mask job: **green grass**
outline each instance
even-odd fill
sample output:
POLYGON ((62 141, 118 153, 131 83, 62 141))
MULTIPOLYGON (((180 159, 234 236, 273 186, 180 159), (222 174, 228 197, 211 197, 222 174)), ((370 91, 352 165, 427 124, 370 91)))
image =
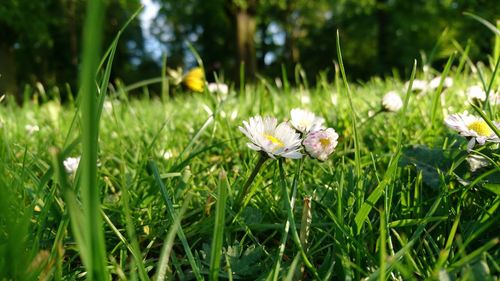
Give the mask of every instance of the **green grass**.
MULTIPOLYGON (((377 110, 383 93, 398 88, 403 97, 404 81, 374 79, 363 85, 350 84, 352 107, 343 86, 329 80, 314 88, 291 88, 288 94, 271 84, 247 86, 242 94, 232 93, 223 101, 209 94, 181 93, 170 99, 130 99, 121 85, 110 92, 106 108, 102 113, 97 154, 97 210, 102 209, 101 224, 95 226, 104 230, 105 254, 100 263, 111 279, 127 280, 200 279, 312 279, 329 277, 333 279, 402 279, 415 280, 448 275, 452 278, 499 276, 498 207, 500 203, 498 188, 498 155, 494 147, 480 147, 478 152, 488 156, 492 162, 490 166, 471 173, 465 160, 467 141, 437 121, 432 127, 432 106, 435 96, 413 94, 402 113, 381 113, 358 127, 359 159, 355 158, 352 109, 361 122, 368 119, 368 112, 377 110), (339 144, 331 159, 324 163, 307 158, 297 161, 266 161, 248 189, 247 203, 241 213, 237 207, 241 190, 261 156, 245 146, 247 139, 237 130, 242 121, 256 114, 273 115, 283 120, 289 118, 289 110, 295 107, 307 108, 322 116, 340 135, 339 144), (309 234, 306 246, 300 236, 304 197, 311 197, 309 234), (309 104, 301 101, 304 95, 311 97, 309 104), (370 199, 375 192, 378 198, 370 199)), ((86 256, 94 249, 87 243, 83 194, 82 173, 67 175, 60 163, 66 157, 80 155, 83 143, 67 141, 77 139, 83 120, 72 120, 78 107, 56 101, 39 104, 30 101, 19 107, 6 100, 0 110, 2 121, 2 195, 2 242, 0 252, 4 258, 0 264, 3 279, 34 280, 35 276, 44 275, 49 280, 79 280, 88 278, 86 256), (29 135, 24 128, 28 124, 37 124, 41 129, 29 135), (15 236, 23 239, 9 243, 15 236)), ((467 104, 461 91, 479 80, 466 68, 451 88, 446 90, 439 110, 449 113, 475 110, 467 104)), ((492 69, 482 69, 488 79, 492 69)))
POLYGON ((498 65, 467 64, 468 46, 458 60, 450 58, 443 72, 433 69, 424 72, 414 63, 412 72, 404 80, 422 79, 443 74, 454 78, 453 87, 443 90, 443 79, 435 92, 416 94, 396 78, 375 78, 363 84, 349 83, 338 45, 339 65, 332 65, 335 75, 333 81, 320 74, 316 87, 309 87, 299 66, 295 70, 296 84, 284 79, 282 88, 263 78, 257 83, 233 89, 226 98, 206 92, 198 95, 177 90, 175 96, 167 96, 170 88, 163 77, 135 83, 136 91, 153 81, 163 83, 161 98, 132 98, 128 92, 132 87, 118 83, 107 89, 116 45, 115 40, 98 66, 98 50, 84 54, 80 97, 61 105, 56 89, 38 89, 26 92, 33 98, 20 107, 8 96, 0 107, 0 280, 306 280, 321 279, 344 280, 495 280, 500 277, 500 248, 499 235, 500 177, 498 145, 477 146, 471 154, 485 156, 489 166, 471 172, 467 160, 467 140, 444 126, 442 116, 467 110, 481 117, 498 134, 494 121, 499 120, 496 105, 486 102, 479 107, 468 105, 464 90, 479 83, 491 94, 499 88, 498 65), (297 107, 308 109, 325 118, 327 125, 339 133, 339 144, 329 160, 322 163, 307 157, 301 160, 259 160, 261 156, 246 146, 247 140, 237 127, 250 117, 259 114, 287 120, 291 109, 297 107), (396 89, 405 101, 400 113, 379 112, 382 95, 396 89), (62 163, 66 157, 82 155, 82 162, 76 174, 67 174, 62 163), (39 131, 27 132, 25 125, 38 125, 39 131), (96 85, 94 72, 100 69, 96 85))

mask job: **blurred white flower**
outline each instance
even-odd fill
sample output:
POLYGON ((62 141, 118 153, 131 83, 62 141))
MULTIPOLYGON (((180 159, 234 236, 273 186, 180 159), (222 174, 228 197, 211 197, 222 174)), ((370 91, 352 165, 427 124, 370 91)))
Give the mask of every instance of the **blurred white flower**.
POLYGON ((470 167, 470 171, 473 172, 484 167, 486 167, 490 165, 490 162, 484 157, 480 155, 471 154, 466 157, 466 161, 467 161, 470 167))
POLYGON ((275 79, 275 83, 277 88, 281 89, 283 86, 283 84, 280 78, 278 77, 276 78, 275 79))
POLYGON ((207 87, 209 92, 212 93, 219 93, 223 95, 227 95, 229 91, 228 85, 223 83, 209 83, 207 87))
POLYGON ((103 106, 104 112, 109 113, 107 114, 111 114, 113 110, 113 102, 112 102, 108 100, 104 102, 103 106))
POLYGON ((298 131, 305 134, 311 131, 316 130, 323 128, 324 119, 315 115, 315 114, 307 110, 296 108, 291 110, 290 114, 291 114, 290 124, 298 131))
POLYGON ((398 93, 394 91, 389 91, 382 99, 382 106, 383 110, 391 112, 395 112, 399 111, 402 107, 403 106, 403 102, 401 98, 398 93))
POLYGON ((309 95, 307 94, 302 94, 300 98, 301 103, 307 105, 311 103, 311 99, 309 95))
POLYGON ((334 92, 330 97, 331 101, 334 106, 337 106, 338 104, 338 97, 334 92))
POLYGON ((333 128, 328 128, 317 131, 312 132, 307 135, 303 142, 304 147, 307 153, 313 158, 315 158, 321 161, 326 161, 329 156, 334 150, 338 143, 337 141, 339 136, 333 128))
POLYGON ((25 124, 25 129, 27 133, 31 135, 32 134, 39 131, 40 130, 38 125, 34 124, 35 125, 28 124, 26 126, 25 124))
MULTIPOLYGON (((494 132, 482 118, 470 115, 466 112, 459 114, 453 114, 446 117, 444 121, 447 126, 452 129, 456 131, 461 135, 465 137, 471 137, 467 147, 469 151, 472 150, 476 143, 476 142, 480 145, 484 145, 486 141, 493 142, 500 142, 500 140, 494 132)), ((496 127, 499 127, 499 123, 493 122, 496 127)))
MULTIPOLYGON (((429 88, 432 89, 436 89, 438 88, 442 78, 441 76, 437 76, 429 82, 429 88)), ((453 79, 449 77, 446 77, 444 80, 443 84, 443 88, 448 88, 452 86, 453 84, 453 79)))
POLYGON ((161 153, 162 157, 167 160, 173 157, 174 155, 172 151, 173 150, 162 150, 161 153))
POLYGON ((285 122, 277 124, 277 119, 272 117, 266 117, 256 116, 250 118, 249 121, 243 121, 244 127, 239 126, 239 130, 247 136, 251 141, 246 145, 253 150, 266 152, 269 157, 274 158, 278 156, 287 158, 298 159, 302 157, 301 148, 301 140, 299 134, 285 122))
POLYGON ((80 155, 79 157, 70 157, 66 158, 63 162, 64 167, 67 173, 71 174, 75 173, 79 165, 81 159, 80 155))
POLYGON ((486 94, 482 87, 476 85, 469 87, 466 91, 467 97, 469 102, 476 104, 480 103, 486 100, 486 94))
POLYGON ((230 120, 234 121, 237 117, 238 115, 238 110, 236 109, 234 110, 233 110, 230 116, 230 120))
MULTIPOLYGON (((422 91, 422 92, 427 90, 428 85, 426 81, 421 80, 417 79, 415 79, 413 80, 412 89, 410 90, 415 91, 422 91)), ((405 92, 408 89, 410 81, 409 81, 405 83, 404 88, 405 92)))
POLYGON ((44 115, 48 117, 50 121, 52 126, 57 129, 59 128, 59 125, 61 118, 60 119, 61 106, 60 102, 56 101, 50 101, 41 105, 41 109, 44 115))

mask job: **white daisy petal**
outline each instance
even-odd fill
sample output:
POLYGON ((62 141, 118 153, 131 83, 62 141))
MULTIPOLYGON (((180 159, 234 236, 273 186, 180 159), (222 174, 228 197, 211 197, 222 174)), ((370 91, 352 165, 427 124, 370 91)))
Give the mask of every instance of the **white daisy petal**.
POLYGON ((71 174, 75 173, 79 165, 81 157, 67 157, 63 162, 64 167, 67 173, 71 174))
POLYGON ((208 91, 211 93, 219 93, 223 95, 227 95, 229 91, 229 88, 227 84, 221 83, 209 83, 207 87, 208 91))
POLYGON ((391 112, 395 112, 399 111, 402 107, 403 106, 403 102, 400 96, 394 91, 390 91, 383 97, 382 102, 382 106, 383 110, 391 112))
MULTIPOLYGON (((487 142, 500 142, 499 138, 489 126, 482 118, 470 115, 466 112, 459 114, 454 114, 450 115, 445 118, 444 123, 450 128, 456 131, 461 135, 465 137, 470 137, 471 139, 468 144, 467 148, 469 151, 473 149, 477 141, 478 145, 483 145, 487 142)), ((499 123, 493 122, 494 125, 498 127, 499 123)))
POLYGON ((239 130, 248 137, 250 141, 247 145, 250 148, 257 151, 263 151, 272 158, 281 157, 297 159, 302 157, 301 148, 301 140, 299 134, 285 122, 278 124, 276 118, 256 116, 250 118, 249 121, 243 121, 244 127, 239 127, 239 130))
POLYGON ((315 114, 309 111, 297 108, 291 110, 290 115, 291 113, 291 118, 290 123, 294 129, 295 128, 298 131, 305 134, 311 131, 318 130, 323 128, 324 119, 315 115, 315 114))
POLYGON ((482 102, 486 100, 486 93, 482 88, 482 87, 476 85, 468 88, 466 92, 467 94, 468 101, 472 103, 477 103, 482 102))

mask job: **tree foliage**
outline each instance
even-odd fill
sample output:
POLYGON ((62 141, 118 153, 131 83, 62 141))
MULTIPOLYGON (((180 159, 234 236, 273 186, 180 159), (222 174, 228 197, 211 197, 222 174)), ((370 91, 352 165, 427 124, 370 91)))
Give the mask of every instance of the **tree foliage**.
MULTIPOLYGON (((76 90, 80 51, 82 29, 86 0, 51 0, 41 1, 19 0, 0 1, 0 55, 6 63, 0 63, 0 71, 2 75, 0 79, 0 90, 22 91, 17 86, 39 82, 47 86, 58 86, 64 88, 67 82, 71 86, 72 92, 76 90)), ((136 20, 126 29, 119 42, 112 77, 129 78, 147 74, 138 70, 150 61, 144 51, 144 42, 140 22, 136 20)), ((108 46, 122 26, 140 6, 140 0, 107 0, 104 36, 104 45, 108 46)))
MULTIPOLYGON (((404 71, 410 66, 413 59, 425 59, 424 63, 434 63, 438 66, 444 63, 448 55, 454 51, 452 39, 463 45, 472 40, 471 59, 484 60, 491 50, 493 34, 474 21, 464 16, 463 12, 471 12, 493 22, 500 13, 500 6, 491 1, 483 0, 470 1, 464 0, 431 1, 419 0, 414 1, 394 0, 354 0, 330 1, 323 0, 313 1, 262 0, 257 2, 251 14, 255 19, 257 28, 254 37, 256 59, 259 72, 265 75, 280 76, 282 64, 290 70, 299 62, 308 74, 331 68, 335 56, 335 32, 340 29, 346 64, 355 78, 367 78, 374 74, 382 75, 390 73, 393 69, 404 71), (429 58, 438 41, 442 43, 429 58)), ((248 8, 251 1, 239 0, 217 0, 213 1, 193 0, 180 1, 156 0, 161 5, 160 16, 156 21, 155 34, 168 46, 171 64, 186 64, 187 50, 185 41, 194 45, 208 66, 208 72, 221 68, 233 73, 231 77, 236 78, 238 73, 237 54, 238 50, 236 17, 235 8, 248 8)))

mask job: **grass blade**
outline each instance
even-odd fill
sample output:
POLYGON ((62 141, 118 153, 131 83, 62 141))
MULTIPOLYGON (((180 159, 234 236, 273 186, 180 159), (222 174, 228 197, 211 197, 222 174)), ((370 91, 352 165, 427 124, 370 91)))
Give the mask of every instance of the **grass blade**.
MULTIPOLYGON (((162 196, 167 206, 167 212, 171 221, 175 221, 175 217, 173 215, 175 212, 175 210, 169 196, 165 186, 162 181, 160 174, 156 165, 153 161, 149 161, 148 166, 151 171, 156 182, 158 186, 162 196)), ((187 241, 186 237, 182 228, 179 224, 179 228, 177 234, 183 246, 185 251, 194 274, 197 280, 204 280, 201 274, 198 266, 195 260, 190 247, 187 241)))
MULTIPOLYGON (((290 200, 290 195, 287 188, 285 177, 285 173, 283 167, 283 160, 279 158, 279 169, 281 180, 280 180, 283 193, 285 197, 285 206, 287 213, 288 217, 288 221, 286 222, 290 224, 293 239, 302 257, 304 263, 314 276, 318 281, 320 278, 315 268, 309 260, 306 254, 304 249, 301 244, 299 235, 298 234, 293 213, 293 206, 290 200)), ((294 181, 294 190, 298 182, 298 178, 297 181, 294 181)))
POLYGON ((489 29, 498 36, 500 36, 500 30, 495 27, 494 25, 482 18, 472 13, 466 12, 463 13, 463 14, 472 18, 486 26, 489 29))
POLYGON ((444 83, 445 79, 446 79, 451 68, 451 66, 454 60, 455 54, 452 54, 448 60, 443 72, 441 76, 441 79, 439 85, 434 94, 433 101, 432 99, 431 114, 431 124, 433 128, 437 128, 436 127, 435 121, 437 117, 437 113, 438 109, 442 107, 440 98, 441 96, 444 83))
POLYGON ((402 109, 400 119, 401 121, 398 133, 398 140, 395 153, 394 151, 395 156, 391 159, 386 172, 383 179, 362 205, 360 209, 356 215, 355 220, 358 235, 361 232, 362 226, 368 215, 384 191, 386 186, 390 183, 396 171, 399 158, 401 154, 402 142, 402 131, 406 124, 406 114, 410 98, 413 81, 415 77, 416 71, 417 62, 415 60, 410 80, 402 109))
POLYGON ((227 181, 227 177, 225 171, 222 171, 219 177, 219 181, 217 193, 217 197, 215 217, 214 228, 212 239, 210 265, 210 280, 218 280, 218 274, 219 276, 223 239, 224 235, 226 202, 229 185, 227 181))
POLYGON ((168 263, 171 252, 174 244, 174 240, 176 235, 181 227, 180 223, 183 216, 186 211, 192 196, 190 193, 186 199, 177 215, 172 214, 173 219, 174 217, 173 223, 168 232, 164 243, 162 249, 159 261, 158 262, 159 265, 156 278, 156 281, 162 281, 166 279, 166 274, 168 267, 168 263))
POLYGON ((80 78, 81 86, 79 94, 80 98, 82 153, 81 162, 81 189, 83 208, 83 237, 85 244, 79 246, 82 252, 89 251, 86 267, 88 272, 86 278, 89 280, 109 280, 106 265, 106 253, 104 237, 104 233, 102 227, 100 209, 100 192, 97 183, 97 160, 99 120, 97 118, 97 90, 95 84, 95 77, 98 67, 102 37, 102 25, 104 17, 104 3, 99 0, 90 0, 87 5, 87 14, 84 27, 82 65, 82 70, 80 74, 80 78))
POLYGON ((336 41, 337 53, 341 74, 348 98, 350 109, 353 132, 354 143, 355 161, 355 168, 357 180, 357 198, 358 208, 361 207, 362 199, 362 182, 360 179, 362 176, 360 154, 360 150, 359 135, 357 127, 357 121, 354 106, 352 101, 352 97, 350 89, 345 72, 342 56, 340 44, 339 32, 337 29, 337 36, 336 41))

